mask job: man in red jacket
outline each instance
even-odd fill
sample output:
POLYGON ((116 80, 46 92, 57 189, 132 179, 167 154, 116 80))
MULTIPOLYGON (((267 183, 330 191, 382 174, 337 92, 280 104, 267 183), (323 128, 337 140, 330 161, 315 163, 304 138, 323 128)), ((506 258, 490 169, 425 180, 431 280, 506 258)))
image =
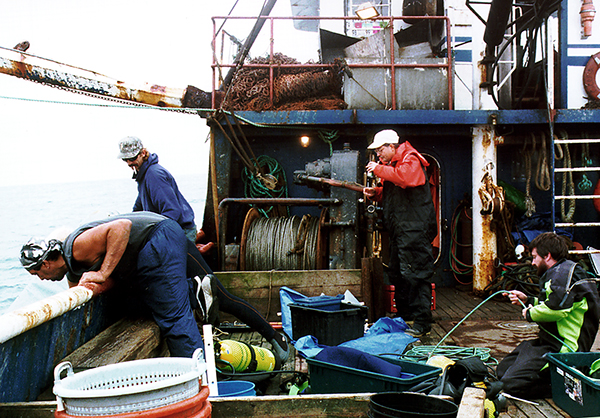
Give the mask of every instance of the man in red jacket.
POLYGON ((407 140, 400 144, 398 134, 393 130, 383 130, 376 134, 372 143, 368 148, 375 151, 380 163, 372 161, 367 164, 366 169, 382 180, 382 186, 365 188, 364 193, 367 198, 382 202, 384 227, 388 230, 390 239, 388 275, 390 283, 395 286, 395 297, 400 316, 407 321, 414 320, 414 326, 406 332, 416 336, 423 336, 431 330, 432 315, 430 307, 432 294, 431 282, 434 271, 434 258, 431 244, 436 235, 436 227, 435 212, 426 172, 426 168, 429 164, 421 154, 414 149, 407 140))

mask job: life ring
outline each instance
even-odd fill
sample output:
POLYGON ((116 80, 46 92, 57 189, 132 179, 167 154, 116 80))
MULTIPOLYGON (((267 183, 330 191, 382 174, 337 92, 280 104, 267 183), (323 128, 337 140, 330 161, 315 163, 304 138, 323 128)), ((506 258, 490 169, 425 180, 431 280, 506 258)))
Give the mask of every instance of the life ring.
MULTIPOLYGON (((600 198, 594 198, 593 201, 594 209, 595 207, 596 211, 600 213, 600 198)), ((598 180, 593 193, 595 195, 600 195, 600 180, 598 180)))
POLYGON ((587 94, 591 97, 597 100, 600 100, 600 89, 596 81, 596 75, 600 66, 600 51, 590 58, 585 67, 583 74, 583 80, 584 88, 587 94))

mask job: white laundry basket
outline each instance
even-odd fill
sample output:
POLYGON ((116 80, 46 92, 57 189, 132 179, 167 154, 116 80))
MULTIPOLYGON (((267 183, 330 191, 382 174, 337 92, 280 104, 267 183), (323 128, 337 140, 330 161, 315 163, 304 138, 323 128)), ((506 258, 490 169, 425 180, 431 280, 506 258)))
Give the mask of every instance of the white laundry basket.
POLYGON ((198 394, 200 390, 200 378, 204 375, 206 368, 202 349, 197 349, 191 358, 172 357, 137 360, 104 366, 74 374, 71 362, 64 362, 56 366, 54 373, 55 380, 53 392, 57 396, 58 410, 64 410, 67 414, 75 416, 91 416, 114 415, 158 408, 188 399, 198 394), (68 372, 66 378, 61 379, 61 375, 64 371, 68 372))

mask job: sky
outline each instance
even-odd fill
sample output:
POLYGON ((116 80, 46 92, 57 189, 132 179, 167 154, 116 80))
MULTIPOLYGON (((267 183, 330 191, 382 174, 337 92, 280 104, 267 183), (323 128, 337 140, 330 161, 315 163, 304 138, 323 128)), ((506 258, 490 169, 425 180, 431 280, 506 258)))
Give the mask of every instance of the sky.
MULTIPOLYGON (((172 0, 168 2, 156 0, 52 0, 0 0, 0 46, 10 48, 25 40, 31 43, 28 53, 110 76, 130 84, 148 83, 183 89, 189 84, 206 91, 211 91, 211 39, 213 31, 211 16, 226 16, 236 2, 232 0, 209 2, 205 0, 172 0)), ((154 110, 109 107, 110 102, 62 91, 0 73, 0 187, 6 186, 124 178, 131 176, 131 170, 117 157, 119 140, 126 136, 138 136, 150 151, 158 153, 161 163, 175 176, 192 174, 206 177, 208 158, 208 128, 205 120, 197 116, 154 110)), ((232 15, 256 17, 262 6, 263 0, 240 0, 232 15)), ((243 41, 250 31, 253 22, 230 21, 225 29, 243 41)), ((290 15, 290 0, 279 0, 271 15, 290 15)), ((268 50, 258 43, 257 55, 268 50)))
MULTIPOLYGON (((52 193, 54 183, 131 179, 131 169, 117 157, 119 140, 127 136, 138 136, 149 150, 158 154, 162 165, 174 175, 183 191, 182 180, 192 185, 197 180, 205 192, 208 179, 209 131, 205 120, 198 116, 150 109, 115 107, 110 102, 52 88, 0 73, 0 198, 4 212, 0 219, 0 230, 4 233, 0 248, 0 264, 7 269, 3 273, 3 285, 12 275, 21 286, 29 277, 12 257, 25 239, 23 234, 43 234, 50 226, 46 224, 51 212, 60 212, 52 199, 34 211, 39 220, 30 219, 31 213, 14 207, 15 194, 27 197, 27 192, 33 190, 43 197, 39 187, 25 187, 29 185, 47 185, 43 192, 52 193)), ((265 0, 100 0, 0 0, 0 47, 11 48, 23 41, 31 43, 27 53, 106 75, 132 85, 147 83, 182 89, 190 85, 209 92, 212 88, 212 16, 227 16, 237 1, 233 16, 257 16, 265 0)), ((283 35, 275 48, 304 62, 317 54, 317 48, 312 44, 305 55, 294 55, 299 45, 283 35)), ((243 42, 250 32, 255 21, 229 20, 223 29, 243 42)), ((268 32, 265 26, 251 53, 251 57, 268 55, 268 32)), ((271 14, 275 16, 290 16, 290 0, 278 0, 271 14)), ((97 209, 92 202, 78 201, 75 213, 89 214, 97 209)), ((284 21, 282 33, 293 36, 292 21, 284 21)), ((223 56, 230 56, 232 50, 226 45, 223 49, 223 56)), ((200 223, 201 205, 196 214, 196 222, 200 223)), ((26 295, 23 303, 29 303, 30 297, 26 295)))

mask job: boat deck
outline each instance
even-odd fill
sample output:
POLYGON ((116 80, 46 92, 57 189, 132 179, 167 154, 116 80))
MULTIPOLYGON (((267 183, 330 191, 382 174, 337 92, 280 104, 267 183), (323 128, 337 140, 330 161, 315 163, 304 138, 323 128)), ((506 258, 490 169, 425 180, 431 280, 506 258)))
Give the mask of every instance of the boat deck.
MULTIPOLYGON (((520 315, 521 310, 501 298, 485 301, 466 290, 448 287, 438 289, 436 293, 436 306, 432 331, 413 345, 434 347, 442 340, 441 346, 477 347, 489 349, 490 356, 499 361, 522 340, 536 335, 536 326, 523 321, 520 315)), ((255 382, 258 397, 254 397, 252 402, 248 402, 248 398, 217 398, 211 401, 213 405, 212 418, 237 416, 248 417, 298 416, 319 418, 334 417, 366 417, 369 406, 370 394, 332 394, 328 395, 310 394, 299 396, 277 396, 290 394, 290 387, 308 374, 307 361, 294 354, 283 367, 283 372, 255 382)), ((534 403, 509 400, 507 410, 500 413, 499 418, 517 418, 530 417, 563 418, 570 417, 549 399, 541 399, 534 403)), ((0 404, 0 416, 50 418, 56 408, 56 401, 42 400, 36 402, 0 404)), ((224 328, 228 333, 220 337, 240 340, 256 346, 270 347, 258 333, 251 332, 247 326, 224 328)), ((600 351, 598 337, 591 351, 600 351)))
MULTIPOLYGON (((497 297, 486 301, 467 290, 462 290, 457 287, 447 287, 436 290, 436 306, 432 331, 413 345, 434 347, 443 339, 441 346, 477 347, 489 350, 492 360, 500 361, 504 356, 514 349, 519 342, 525 339, 534 338, 537 333, 537 326, 522 320, 520 309, 501 297, 497 297), (456 325, 464 319, 460 326, 456 325)), ((508 409, 500 414, 500 418, 541 417, 551 418, 558 417, 570 417, 550 399, 544 399, 531 403, 512 400, 508 400, 508 409)), ((257 383, 257 389, 266 395, 283 394, 289 387, 292 375, 288 376, 282 375, 280 379, 271 379, 267 386, 257 383)), ((231 333, 231 338, 242 340, 255 345, 265 344, 259 335, 251 332, 231 333)), ((284 366, 288 370, 307 371, 306 362, 298 356, 284 366)), ((600 351, 598 339, 592 351, 600 351)))
MULTIPOLYGON (((441 339, 446 338, 442 345, 454 345, 464 347, 477 347, 489 349, 491 357, 499 361, 516 347, 522 340, 534 338, 537 334, 537 325, 523 321, 520 308, 509 303, 507 299, 500 296, 489 300, 485 304, 483 299, 466 290, 462 291, 457 288, 446 287, 439 289, 436 293, 436 308, 434 312, 435 323, 432 328, 432 332, 422 339, 422 344, 437 345, 441 339), (467 319, 458 326, 455 326, 468 315, 467 319)), ((500 413, 499 418, 544 417, 549 418, 570 416, 563 411, 550 399, 542 399, 531 403, 509 400, 507 404, 507 410, 500 413)), ((597 343, 594 348, 599 352, 597 343)))

